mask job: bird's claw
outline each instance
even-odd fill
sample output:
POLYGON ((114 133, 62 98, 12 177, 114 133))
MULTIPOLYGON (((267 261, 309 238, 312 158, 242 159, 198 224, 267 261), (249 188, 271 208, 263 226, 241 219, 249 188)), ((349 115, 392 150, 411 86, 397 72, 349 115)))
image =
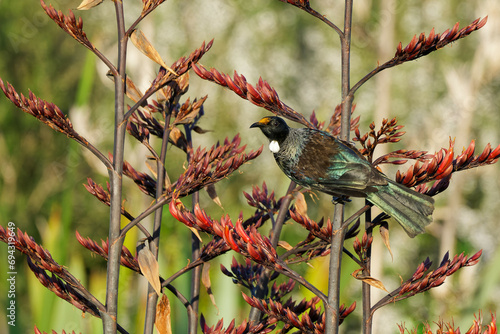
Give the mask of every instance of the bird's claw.
POLYGON ((335 204, 344 204, 350 202, 351 202, 351 198, 350 200, 349 197, 344 195, 342 195, 338 197, 334 196, 332 198, 332 203, 335 204))

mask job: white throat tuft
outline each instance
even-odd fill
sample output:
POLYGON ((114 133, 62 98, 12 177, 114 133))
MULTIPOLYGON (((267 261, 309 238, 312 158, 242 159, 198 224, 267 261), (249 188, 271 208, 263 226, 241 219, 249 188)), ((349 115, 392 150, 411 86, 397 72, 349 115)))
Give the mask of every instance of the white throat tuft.
POLYGON ((274 153, 278 153, 280 149, 279 143, 275 140, 272 140, 269 145, 269 147, 270 151, 274 153))

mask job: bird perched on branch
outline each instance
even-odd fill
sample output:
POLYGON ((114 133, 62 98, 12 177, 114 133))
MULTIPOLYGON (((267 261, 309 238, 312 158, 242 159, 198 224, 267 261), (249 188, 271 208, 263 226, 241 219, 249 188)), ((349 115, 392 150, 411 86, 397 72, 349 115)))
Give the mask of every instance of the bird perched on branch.
POLYGON ((425 232, 425 227, 432 222, 432 215, 434 208, 434 201, 431 197, 417 192, 388 178, 369 163, 356 148, 326 132, 307 128, 290 128, 283 119, 276 117, 264 117, 258 122, 252 124, 250 128, 259 128, 270 141, 270 148, 279 167, 289 178, 298 184, 340 198, 348 196, 357 197, 364 197, 398 222, 411 238, 425 232))

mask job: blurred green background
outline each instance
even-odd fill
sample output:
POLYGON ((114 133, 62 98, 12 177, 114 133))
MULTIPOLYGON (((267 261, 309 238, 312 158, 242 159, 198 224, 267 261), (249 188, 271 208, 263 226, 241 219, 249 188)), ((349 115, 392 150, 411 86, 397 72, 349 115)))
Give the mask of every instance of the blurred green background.
MULTIPOLYGON (((375 153, 402 148, 435 151, 448 146, 449 138, 456 138, 456 153, 475 139, 478 154, 489 141, 495 147, 500 141, 498 127, 500 115, 500 3, 495 0, 453 1, 379 1, 355 0, 352 40, 352 85, 380 63, 392 58, 400 40, 405 47, 415 34, 428 33, 434 27, 439 34, 459 21, 463 27, 479 17, 490 16, 486 27, 466 38, 427 57, 382 73, 359 90, 355 99, 357 115, 361 115, 362 134, 374 119, 378 126, 383 117, 397 117, 407 132, 402 141, 380 149, 375 153)), ((236 70, 254 84, 260 75, 275 88, 284 102, 308 117, 314 109, 320 120, 328 119, 340 99, 340 57, 338 36, 323 24, 295 8, 278 1, 244 0, 181 1, 169 0, 139 26, 168 64, 214 38, 216 42, 201 63, 229 74, 236 70)), ((56 261, 66 266, 102 301, 105 295, 105 261, 91 255, 75 241, 74 231, 98 241, 107 237, 108 209, 87 193, 82 185, 89 176, 104 185, 108 176, 104 168, 75 143, 15 108, 9 100, 0 96, 0 224, 5 227, 10 220, 50 251, 56 261)), ((398 332, 396 324, 404 322, 409 329, 425 321, 452 320, 465 331, 471 325, 474 313, 496 311, 500 297, 500 250, 498 242, 500 207, 499 165, 494 165, 454 175, 450 189, 437 197, 436 213, 428 234, 409 240, 400 228, 390 230, 394 260, 375 235, 373 276, 382 280, 388 291, 397 287, 428 256, 437 265, 446 251, 472 254, 483 248, 480 264, 460 271, 441 288, 376 312, 374 333, 398 332)), ((113 123, 113 86, 105 76, 106 68, 87 50, 74 41, 46 16, 37 1, 0 1, 0 77, 25 95, 30 88, 37 96, 58 105, 69 116, 77 130, 104 152, 112 151, 113 123)), ((43 331, 101 332, 100 321, 82 313, 43 288, 27 268, 25 257, 17 252, 16 327, 8 326, 4 306, 0 311, 0 332, 32 333, 34 324, 43 331)), ((188 95, 192 98, 209 95, 200 127, 212 132, 196 136, 195 145, 209 146, 239 133, 250 149, 258 149, 266 140, 247 127, 268 112, 192 74, 188 95)), ((205 193, 201 193, 201 203, 213 217, 252 213, 241 193, 265 182, 281 196, 289 185, 266 148, 259 158, 216 186, 224 210, 215 205, 205 193)), ((231 253, 212 264, 211 276, 218 313, 204 293, 201 310, 211 326, 222 316, 227 326, 234 316, 239 324, 248 314, 249 307, 241 300, 240 289, 218 272, 218 262, 230 267, 231 253)), ((113 4, 109 1, 87 12, 77 12, 78 1, 60 0, 52 4, 66 13, 69 8, 84 18, 84 28, 91 41, 111 59, 115 59, 116 38, 113 4)), ((190 232, 166 213, 161 237, 160 270, 165 278, 184 266, 190 256, 190 232)), ((124 269, 121 278, 119 322, 131 332, 142 332, 147 281, 124 269)), ((144 90, 155 76, 156 66, 130 46, 127 60, 129 76, 144 90)), ((345 257, 342 284, 342 301, 349 305, 360 297, 360 284, 349 275, 358 267, 345 257)), ((294 268, 326 292, 327 260, 294 268)), ((126 180, 126 207, 137 216, 151 201, 126 180)), ((312 2, 312 6, 342 26, 343 1, 312 2)), ((137 169, 146 172, 144 149, 128 138, 126 159, 137 169)), ((314 201, 308 198, 310 218, 332 215, 330 200, 326 196, 314 201)), ((169 295, 172 304, 174 333, 187 331, 183 305, 169 295)), ((169 174, 172 179, 182 171, 185 157, 175 149, 169 149, 169 174)), ((361 303, 342 327, 342 333, 359 333, 361 303)), ((282 237, 292 244, 307 234, 296 224, 287 224, 282 237)), ((125 3, 128 24, 134 21, 141 9, 141 1, 125 3)), ((1 271, 0 305, 7 305, 6 270, 1 271)), ((188 274, 173 282, 185 295, 189 295, 188 274)), ((139 235, 134 230, 125 242, 133 252, 139 235)), ((7 258, 7 246, 0 245, 0 264, 7 258)), ((293 296, 299 299, 311 296, 302 287, 293 296)), ((355 201, 346 209, 353 212, 359 202, 355 201)), ((373 291, 374 302, 384 294, 373 291)), ((386 169, 387 175, 394 175, 394 169, 386 169)))

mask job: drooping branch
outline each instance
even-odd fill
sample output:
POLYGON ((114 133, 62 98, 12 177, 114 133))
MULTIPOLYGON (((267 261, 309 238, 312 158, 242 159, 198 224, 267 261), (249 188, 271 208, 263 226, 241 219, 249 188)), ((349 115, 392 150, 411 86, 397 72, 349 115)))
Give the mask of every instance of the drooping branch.
POLYGON ((70 303, 82 311, 97 317, 101 318, 101 313, 106 312, 105 306, 98 300, 82 285, 80 281, 71 274, 66 268, 55 261, 49 251, 45 249, 35 242, 34 238, 17 228, 17 233, 9 229, 0 226, 0 241, 13 246, 28 257, 28 264, 30 268, 41 283, 60 298, 70 303), (47 272, 53 274, 48 276, 47 272))
POLYGON ((101 53, 88 39, 86 34, 83 29, 83 21, 81 17, 76 18, 73 12, 70 9, 68 15, 63 14, 61 10, 57 10, 51 5, 47 6, 43 0, 40 0, 41 5, 45 12, 52 20, 58 24, 61 29, 67 33, 77 41, 95 54, 98 58, 102 60, 113 74, 117 75, 117 69, 110 60, 101 53))
POLYGON ((411 278, 406 281, 399 287, 377 302, 371 309, 371 315, 378 309, 385 305, 406 299, 416 294, 427 291, 444 283, 447 277, 453 274, 461 268, 477 264, 482 253, 482 251, 480 251, 469 257, 463 254, 456 255, 450 261, 448 253, 444 256, 439 267, 432 271, 428 272, 432 264, 432 263, 428 258, 423 262, 419 266, 411 278))
POLYGON ((481 19, 478 18, 467 26, 459 30, 459 23, 457 22, 451 30, 449 29, 440 34, 436 34, 433 28, 427 37, 422 32, 418 37, 415 35, 409 44, 403 48, 401 42, 399 44, 394 57, 390 60, 375 68, 352 87, 349 93, 352 97, 361 86, 378 73, 384 70, 406 62, 418 59, 440 49, 449 44, 467 36, 473 32, 481 28, 486 24, 488 17, 481 19))
POLYGON ((240 97, 258 106, 266 109, 279 116, 281 116, 302 124, 313 129, 315 127, 301 114, 291 108, 281 101, 276 91, 265 81, 261 77, 255 86, 249 84, 244 76, 239 74, 235 71, 232 79, 229 75, 220 72, 213 68, 209 70, 199 64, 193 66, 194 72, 201 78, 213 82, 229 89, 236 93, 240 97))
POLYGON ((1 78, 0 81, 0 88, 16 107, 33 116, 54 130, 64 134, 68 137, 74 140, 87 149, 99 159, 108 169, 112 168, 111 162, 96 148, 85 138, 76 132, 68 116, 64 114, 58 106, 53 103, 48 102, 38 97, 32 92, 30 90, 27 97, 22 94, 18 94, 12 85, 8 81, 5 85, 1 78))

